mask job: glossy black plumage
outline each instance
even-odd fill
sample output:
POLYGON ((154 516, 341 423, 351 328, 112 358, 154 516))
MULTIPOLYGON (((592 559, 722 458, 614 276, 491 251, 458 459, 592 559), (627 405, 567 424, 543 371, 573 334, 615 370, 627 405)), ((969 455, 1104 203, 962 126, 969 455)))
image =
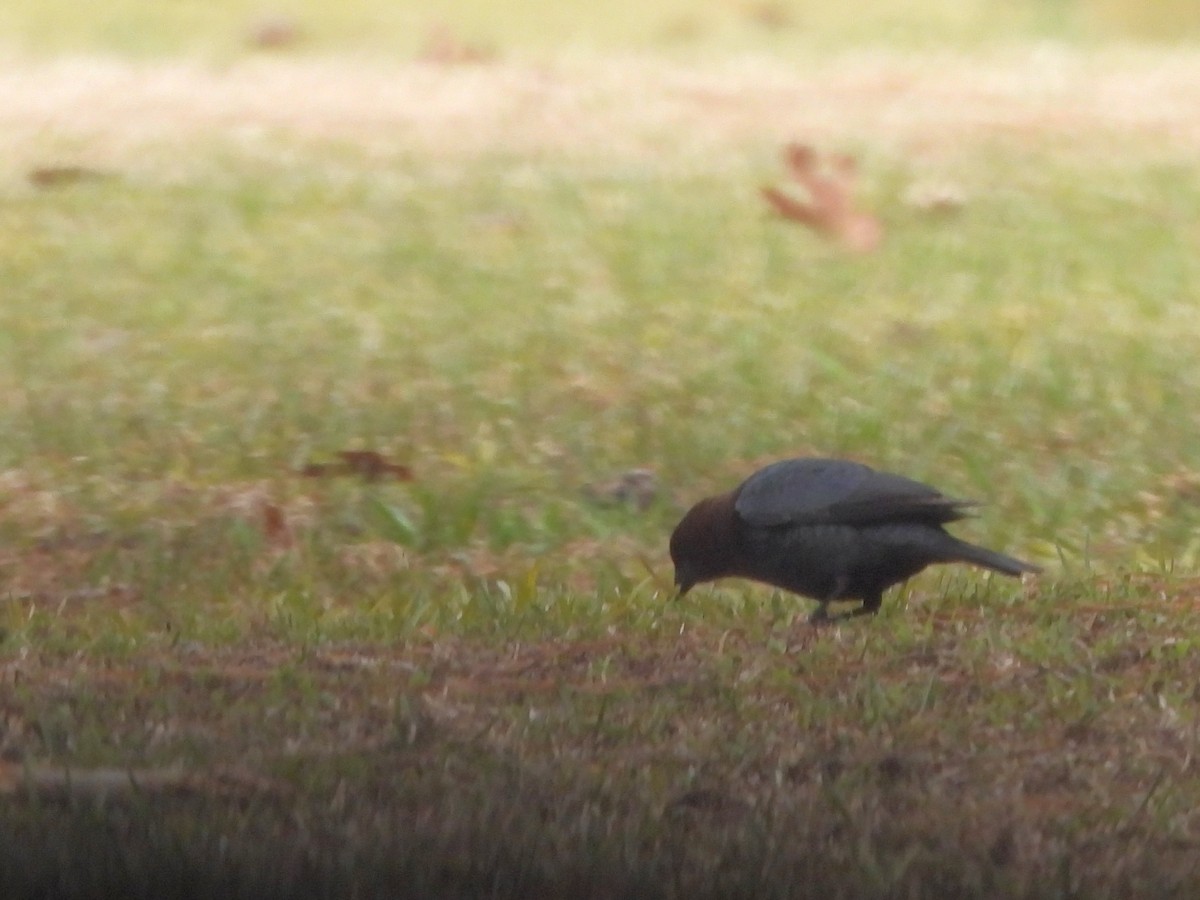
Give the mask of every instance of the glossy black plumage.
POLYGON ((814 621, 828 619, 827 605, 834 600, 862 600, 862 606, 847 615, 877 612, 885 590, 936 563, 967 562, 1014 577, 1040 570, 1035 566, 955 538, 942 527, 965 516, 972 502, 948 498, 930 486, 852 462, 828 459, 794 459, 774 463, 757 472, 731 492, 700 501, 686 514, 672 534, 670 548, 681 595, 698 583, 725 577, 745 577, 818 600, 814 621))

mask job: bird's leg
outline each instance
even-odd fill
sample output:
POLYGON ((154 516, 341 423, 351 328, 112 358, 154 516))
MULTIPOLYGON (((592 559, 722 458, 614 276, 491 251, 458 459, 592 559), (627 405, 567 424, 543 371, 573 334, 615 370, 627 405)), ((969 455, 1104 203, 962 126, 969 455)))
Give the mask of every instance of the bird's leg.
POLYGON ((813 625, 823 625, 837 621, 846 616, 829 616, 828 605, 839 598, 844 592, 847 586, 847 579, 843 577, 838 577, 833 588, 826 597, 819 601, 819 606, 809 618, 809 623, 813 625))
POLYGON ((882 592, 877 592, 864 598, 862 605, 856 610, 851 613, 851 615, 873 615, 877 614, 881 606, 882 600, 882 592))

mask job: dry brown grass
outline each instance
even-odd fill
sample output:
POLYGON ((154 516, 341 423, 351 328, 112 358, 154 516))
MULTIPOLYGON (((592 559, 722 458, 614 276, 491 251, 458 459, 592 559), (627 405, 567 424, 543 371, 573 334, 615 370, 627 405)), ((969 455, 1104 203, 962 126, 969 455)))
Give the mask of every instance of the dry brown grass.
POLYGON ((96 58, 7 64, 0 72, 0 150, 18 161, 48 144, 74 148, 87 159, 117 160, 150 147, 216 139, 252 148, 278 134, 309 141, 352 141, 381 156, 415 152, 455 158, 499 153, 547 154, 618 160, 632 157, 668 163, 699 157, 714 159, 733 148, 773 147, 797 136, 819 143, 871 142, 874 147, 912 154, 952 155, 967 146, 1004 139, 1100 142, 1103 137, 1151 139, 1160 152, 1190 153, 1200 147, 1200 55, 1183 51, 1109 51, 1090 53, 1049 47, 987 58, 866 54, 817 63, 756 57, 694 66, 636 57, 533 64, 502 62, 462 68, 423 63, 388 65, 329 60, 257 60, 222 68, 188 63, 134 64, 96 58))

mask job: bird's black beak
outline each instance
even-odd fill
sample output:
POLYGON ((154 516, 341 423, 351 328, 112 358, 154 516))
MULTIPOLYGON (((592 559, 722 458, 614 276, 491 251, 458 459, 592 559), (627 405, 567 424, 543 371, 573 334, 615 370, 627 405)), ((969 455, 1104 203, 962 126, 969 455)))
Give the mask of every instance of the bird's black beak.
POLYGON ((679 589, 675 599, 681 599, 696 583, 696 581, 688 577, 686 573, 677 567, 675 573, 675 577, 674 581, 677 588, 679 589))

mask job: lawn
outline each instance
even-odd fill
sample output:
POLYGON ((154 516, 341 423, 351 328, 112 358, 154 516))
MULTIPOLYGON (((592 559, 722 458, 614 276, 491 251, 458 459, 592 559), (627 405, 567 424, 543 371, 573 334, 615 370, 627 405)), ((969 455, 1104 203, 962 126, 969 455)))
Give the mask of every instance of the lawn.
POLYGON ((258 8, 173 6, 150 21, 131 3, 60 21, 52 4, 9 5, 0 96, 0 889, 2 897, 1192 897, 1200 890, 1200 638, 1199 293, 1200 49, 1144 43, 1162 24, 1117 4, 1011 4, 1004 13, 929 1, 925 20, 881 0, 874 30, 815 4, 637 6, 632 22, 591 11, 569 27, 529 2, 500 24, 479 13, 295 6, 296 36, 269 50, 251 47, 258 8), (813 629, 810 601, 732 581, 674 598, 666 537, 688 505, 787 455, 842 455, 985 502, 955 533, 1045 566, 1023 584, 961 568, 934 569, 888 595, 878 618, 813 629), (761 187, 790 185, 781 150, 794 140, 858 161, 857 205, 880 220, 881 244, 863 253, 770 212, 761 187))

